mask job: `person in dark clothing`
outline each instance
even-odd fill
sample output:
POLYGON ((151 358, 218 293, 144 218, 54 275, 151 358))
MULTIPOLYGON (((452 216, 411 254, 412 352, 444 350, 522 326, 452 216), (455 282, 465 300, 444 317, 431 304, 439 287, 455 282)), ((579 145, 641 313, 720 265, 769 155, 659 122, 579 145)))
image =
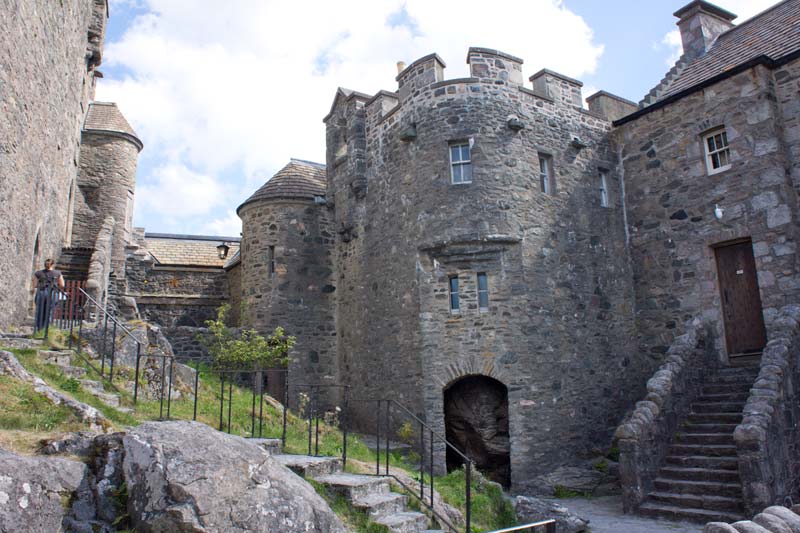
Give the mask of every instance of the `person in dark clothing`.
POLYGON ((63 289, 65 285, 64 279, 62 273, 54 267, 55 262, 51 259, 47 259, 44 264, 44 269, 34 272, 33 287, 36 289, 35 298, 36 309, 35 314, 35 326, 34 331, 44 330, 52 318, 54 308, 59 298, 59 289, 63 289))

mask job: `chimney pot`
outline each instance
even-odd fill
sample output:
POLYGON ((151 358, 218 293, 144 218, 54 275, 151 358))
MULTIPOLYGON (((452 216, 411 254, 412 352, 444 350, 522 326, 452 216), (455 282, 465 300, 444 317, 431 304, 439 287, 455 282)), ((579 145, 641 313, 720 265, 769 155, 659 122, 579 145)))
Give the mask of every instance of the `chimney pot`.
POLYGON ((398 74, 402 72, 406 67, 407 66, 405 62, 403 61, 397 61, 396 65, 397 67, 397 72, 398 74))

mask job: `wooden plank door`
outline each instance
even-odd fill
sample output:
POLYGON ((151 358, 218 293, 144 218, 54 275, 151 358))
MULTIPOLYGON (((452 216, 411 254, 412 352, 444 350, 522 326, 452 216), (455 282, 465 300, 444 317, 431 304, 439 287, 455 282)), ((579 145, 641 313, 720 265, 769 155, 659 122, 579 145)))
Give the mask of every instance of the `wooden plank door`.
POLYGON ((751 240, 718 247, 715 251, 727 346, 729 356, 751 354, 760 352, 766 344, 766 333, 762 311, 762 305, 758 285, 757 276, 751 240))

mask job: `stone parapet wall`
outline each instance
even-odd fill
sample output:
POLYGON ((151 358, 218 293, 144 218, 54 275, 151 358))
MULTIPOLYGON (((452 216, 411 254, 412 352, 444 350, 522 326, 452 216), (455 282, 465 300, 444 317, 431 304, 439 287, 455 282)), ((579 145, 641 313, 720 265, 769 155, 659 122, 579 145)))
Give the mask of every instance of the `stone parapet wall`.
POLYGON ((744 418, 734 432, 745 506, 749 514, 754 514, 769 505, 782 504, 788 497, 797 501, 800 487, 800 435, 796 426, 800 420, 800 409, 797 390, 800 385, 800 365, 797 360, 800 355, 800 305, 790 305, 782 308, 768 322, 770 340, 763 352, 759 373, 743 411, 744 418))
POLYGON ((106 290, 109 284, 109 278, 111 271, 111 267, 113 243, 112 240, 116 223, 113 217, 109 216, 105 218, 99 230, 93 247, 94 249, 90 260, 86 286, 86 292, 100 305, 105 305, 107 298, 106 290))
POLYGON ((617 429, 615 434, 620 450, 620 473, 623 491, 623 505, 625 512, 635 511, 652 488, 653 481, 676 431, 680 420, 689 410, 690 404, 701 392, 703 373, 715 365, 715 359, 709 348, 714 345, 710 340, 710 328, 699 319, 694 319, 688 324, 687 332, 675 338, 668 350, 665 361, 647 383, 647 394, 644 400, 637 402, 635 410, 617 429))

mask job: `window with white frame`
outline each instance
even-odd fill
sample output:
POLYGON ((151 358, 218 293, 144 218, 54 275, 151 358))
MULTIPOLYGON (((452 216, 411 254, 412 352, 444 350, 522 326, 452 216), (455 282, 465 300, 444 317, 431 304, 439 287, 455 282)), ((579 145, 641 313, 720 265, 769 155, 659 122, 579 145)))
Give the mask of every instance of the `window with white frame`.
POLYGON ((599 172, 599 184, 600 206, 605 208, 609 207, 609 197, 608 188, 607 171, 601 169, 599 172))
POLYGON ((540 176, 539 174, 541 191, 546 194, 554 194, 554 179, 552 165, 552 157, 545 154, 539 154, 539 160, 540 176))
POLYGON ((723 128, 718 128, 708 133, 703 136, 703 143, 705 154, 708 173, 711 174, 725 170, 731 167, 730 158, 730 152, 726 130, 723 128))
POLYGON ((488 279, 486 273, 477 273, 477 288, 479 312, 488 312, 489 308, 489 302, 488 279))
POLYGON ((471 154, 470 146, 469 142, 460 142, 450 144, 451 184, 464 184, 471 183, 472 179, 471 154))
POLYGON ((451 314, 456 314, 460 313, 459 292, 459 284, 458 275, 449 277, 450 308, 451 314))

